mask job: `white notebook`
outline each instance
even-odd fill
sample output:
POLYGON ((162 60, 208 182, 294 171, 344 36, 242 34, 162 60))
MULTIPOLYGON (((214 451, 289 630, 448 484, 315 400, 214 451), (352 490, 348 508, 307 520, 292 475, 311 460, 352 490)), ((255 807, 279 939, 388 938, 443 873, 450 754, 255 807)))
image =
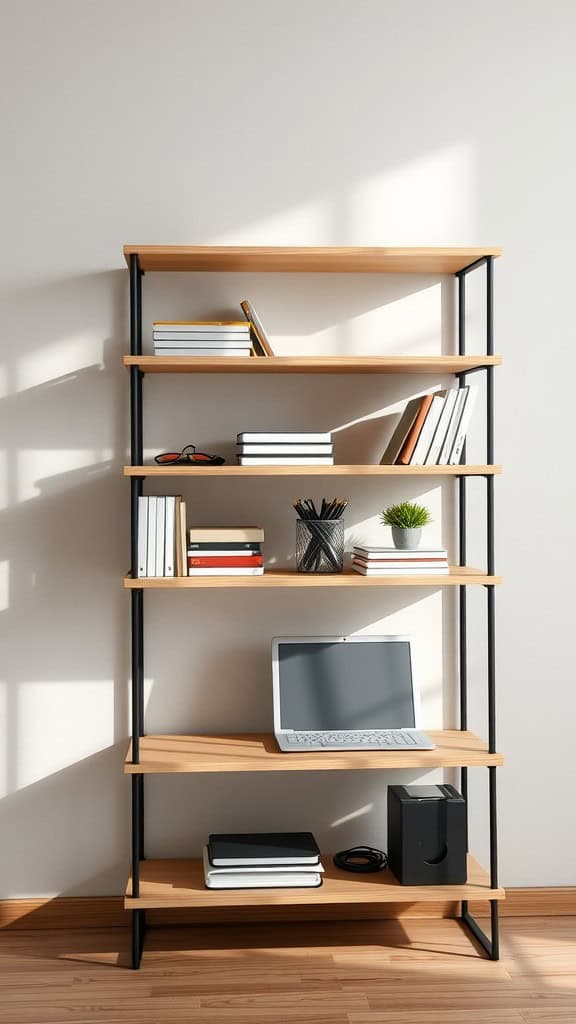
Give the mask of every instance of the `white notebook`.
POLYGON ((209 889, 256 888, 318 887, 322 884, 322 876, 324 869, 320 863, 309 868, 298 866, 291 868, 284 866, 272 866, 247 868, 243 867, 229 868, 215 868, 210 864, 207 847, 203 848, 203 863, 205 884, 209 889))

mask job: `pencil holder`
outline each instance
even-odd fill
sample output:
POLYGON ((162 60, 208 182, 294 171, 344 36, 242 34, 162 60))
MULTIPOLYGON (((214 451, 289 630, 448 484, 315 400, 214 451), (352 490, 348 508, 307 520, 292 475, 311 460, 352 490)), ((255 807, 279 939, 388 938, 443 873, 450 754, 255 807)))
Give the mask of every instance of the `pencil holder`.
POLYGON ((344 545, 344 520, 341 518, 333 520, 296 520, 296 563, 298 572, 313 573, 338 573, 343 571, 344 545))

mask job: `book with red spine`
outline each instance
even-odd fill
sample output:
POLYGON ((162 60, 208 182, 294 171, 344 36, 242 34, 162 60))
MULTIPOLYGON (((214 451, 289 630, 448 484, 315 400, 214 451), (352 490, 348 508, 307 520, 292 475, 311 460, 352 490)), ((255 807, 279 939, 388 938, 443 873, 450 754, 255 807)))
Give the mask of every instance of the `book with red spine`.
POLYGON ((263 559, 262 554, 234 556, 230 555, 216 556, 206 556, 193 554, 188 556, 188 568, 235 568, 258 567, 263 566, 263 559))

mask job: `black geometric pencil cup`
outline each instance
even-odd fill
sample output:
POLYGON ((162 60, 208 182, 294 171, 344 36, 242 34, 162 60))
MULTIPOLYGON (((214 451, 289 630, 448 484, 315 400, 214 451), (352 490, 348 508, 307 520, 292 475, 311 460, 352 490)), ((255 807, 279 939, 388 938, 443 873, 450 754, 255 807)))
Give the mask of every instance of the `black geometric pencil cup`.
POLYGON ((344 549, 344 521, 341 517, 335 520, 323 519, 296 519, 296 563, 298 572, 307 573, 339 573, 343 571, 344 549))

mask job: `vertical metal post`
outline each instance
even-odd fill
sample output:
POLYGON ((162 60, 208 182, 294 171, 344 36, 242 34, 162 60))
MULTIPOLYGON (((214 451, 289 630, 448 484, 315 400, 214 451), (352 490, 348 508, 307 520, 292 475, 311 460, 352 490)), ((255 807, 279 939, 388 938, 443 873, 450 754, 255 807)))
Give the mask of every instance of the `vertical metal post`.
MULTIPOLYGON (((132 761, 139 765, 140 755, 140 738, 144 733, 143 685, 144 677, 143 589, 133 589, 131 593, 132 682, 132 761)), ((140 862, 144 857, 144 776, 136 773, 132 778, 131 805, 131 822, 132 897, 137 898, 140 893, 140 862)), ((131 465, 143 465, 143 396, 142 389, 143 375, 139 368, 133 366, 130 370, 130 423, 131 465)), ((142 276, 137 255, 130 256, 130 353, 135 356, 142 353, 142 276)), ((131 478, 131 571, 133 579, 138 577, 138 500, 143 492, 143 477, 131 478)), ((142 954, 145 926, 145 912, 139 909, 132 912, 132 969, 139 967, 142 954)))
MULTIPOLYGON (((491 584, 487 589, 488 701, 488 718, 489 752, 496 752, 495 633, 495 588, 491 584)), ((490 880, 491 888, 498 888, 498 856, 497 839, 498 831, 497 814, 496 767, 492 765, 489 769, 490 870, 490 880)), ((486 264, 486 355, 494 355, 494 312, 493 257, 488 257, 486 264)), ((493 575, 495 570, 494 531, 494 477, 490 475, 487 479, 487 570, 489 575, 493 575)), ((487 368, 487 463, 491 465, 494 461, 494 367, 487 368)), ((491 956, 493 960, 499 959, 499 913, 497 901, 491 901, 491 956)))
MULTIPOLYGON (((459 586, 459 670, 460 692, 460 728, 465 731, 468 726, 467 679, 467 591, 465 586, 459 586)), ((463 475, 458 478, 458 523, 459 545, 459 565, 464 566, 466 562, 466 477, 463 475)), ((464 356, 466 344, 466 275, 458 275, 458 354, 464 356)), ((461 767, 461 783, 462 795, 467 802, 468 796, 468 772, 466 767, 461 767)), ((465 386, 466 382, 465 374, 459 376, 459 387, 465 386)), ((464 449, 463 462, 466 457, 464 449)))

